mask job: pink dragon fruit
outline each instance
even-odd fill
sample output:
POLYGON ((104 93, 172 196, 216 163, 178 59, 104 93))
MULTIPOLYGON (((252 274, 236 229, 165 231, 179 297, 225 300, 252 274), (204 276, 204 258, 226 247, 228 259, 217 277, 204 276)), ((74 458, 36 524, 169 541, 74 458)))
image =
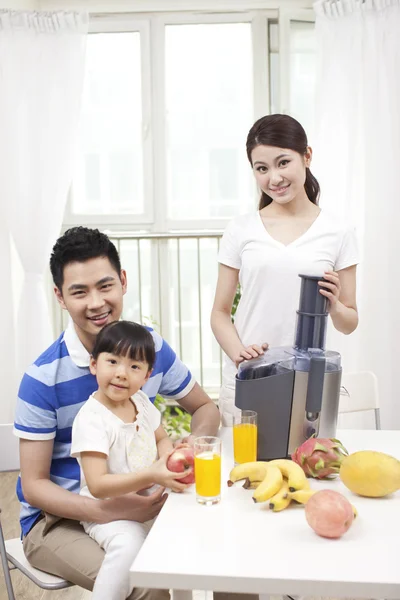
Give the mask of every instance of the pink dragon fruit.
POLYGON ((316 438, 312 437, 299 446, 291 456, 292 460, 301 466, 307 476, 319 479, 338 475, 342 461, 348 454, 346 449, 339 440, 335 439, 316 438))

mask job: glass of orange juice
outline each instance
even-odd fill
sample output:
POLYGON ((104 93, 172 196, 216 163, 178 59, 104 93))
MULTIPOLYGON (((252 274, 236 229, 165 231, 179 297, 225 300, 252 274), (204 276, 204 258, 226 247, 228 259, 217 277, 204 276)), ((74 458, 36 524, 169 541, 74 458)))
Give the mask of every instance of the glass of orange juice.
POLYGON ((249 462, 257 461, 257 414, 255 411, 247 410, 243 410, 233 415, 233 435, 234 457, 235 464, 239 464, 249 462))
POLYGON ((221 439, 211 436, 203 436, 195 438, 194 445, 195 460, 194 458, 195 473, 196 497, 199 503, 209 505, 215 504, 220 501, 221 493, 221 439))

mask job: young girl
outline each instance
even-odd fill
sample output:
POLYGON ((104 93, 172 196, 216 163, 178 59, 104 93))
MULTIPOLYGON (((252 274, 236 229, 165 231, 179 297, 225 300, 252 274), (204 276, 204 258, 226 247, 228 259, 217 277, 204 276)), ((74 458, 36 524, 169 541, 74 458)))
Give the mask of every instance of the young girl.
MULTIPOLYGON (((73 422, 71 455, 77 458, 81 469, 81 494, 89 497, 110 498, 133 492, 143 492, 155 483, 179 492, 188 487, 177 480, 177 473, 170 472, 166 466, 167 459, 173 450, 173 445, 162 426, 160 413, 140 389, 150 376, 155 357, 155 350, 152 334, 141 325, 125 321, 117 321, 105 326, 99 333, 91 356, 90 369, 97 379, 98 389, 83 405, 73 422)), ((114 521, 106 524, 83 522, 84 529, 105 551, 105 557, 95 582, 92 600, 123 600, 129 596, 133 587, 129 582, 129 568, 141 547, 153 522, 114 521)), ((160 598, 169 598, 169 593, 160 590, 160 598)), ((181 479, 185 474, 179 473, 181 479)))
POLYGON ((293 344, 300 289, 299 273, 323 276, 325 281, 319 281, 320 293, 329 299, 330 317, 336 329, 346 334, 353 332, 358 323, 356 300, 356 266, 359 260, 354 230, 318 206, 319 186, 310 169, 312 154, 304 129, 296 120, 287 115, 278 115, 262 117, 252 126, 247 139, 247 154, 261 193, 258 210, 230 221, 222 239, 219 256, 219 274, 214 304, 211 317, 211 325, 215 336, 226 355, 219 404, 223 424, 227 424, 227 416, 234 411, 235 376, 239 362, 260 355, 269 346, 289 346, 293 344), (231 310, 238 282, 241 286, 241 297, 235 317, 235 325, 231 320, 231 310))

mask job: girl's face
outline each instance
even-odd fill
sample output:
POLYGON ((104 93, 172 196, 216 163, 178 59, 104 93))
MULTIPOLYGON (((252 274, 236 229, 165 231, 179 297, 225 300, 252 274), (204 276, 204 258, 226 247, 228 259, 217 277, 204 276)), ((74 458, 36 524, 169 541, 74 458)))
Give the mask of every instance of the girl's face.
POLYGON ((147 362, 133 360, 127 356, 118 356, 113 353, 99 353, 97 360, 91 357, 90 366, 91 373, 96 376, 99 388, 100 395, 100 399, 107 401, 107 400, 114 404, 125 402, 141 388, 149 378, 151 373, 147 362))
POLYGON ((251 154, 253 169, 259 188, 269 196, 278 204, 286 204, 297 198, 306 197, 304 186, 306 175, 306 167, 310 166, 312 153, 311 148, 307 148, 307 152, 304 156, 292 150, 280 148, 272 146, 258 145, 253 150, 251 154))

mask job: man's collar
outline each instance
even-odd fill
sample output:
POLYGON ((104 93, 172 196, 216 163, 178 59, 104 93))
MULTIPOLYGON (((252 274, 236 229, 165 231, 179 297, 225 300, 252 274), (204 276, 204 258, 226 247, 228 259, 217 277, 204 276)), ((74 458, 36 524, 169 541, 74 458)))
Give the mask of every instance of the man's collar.
POLYGON ((90 361, 90 355, 80 340, 75 329, 74 323, 70 317, 68 325, 64 333, 64 341, 68 350, 70 356, 73 362, 79 367, 89 367, 90 361))

